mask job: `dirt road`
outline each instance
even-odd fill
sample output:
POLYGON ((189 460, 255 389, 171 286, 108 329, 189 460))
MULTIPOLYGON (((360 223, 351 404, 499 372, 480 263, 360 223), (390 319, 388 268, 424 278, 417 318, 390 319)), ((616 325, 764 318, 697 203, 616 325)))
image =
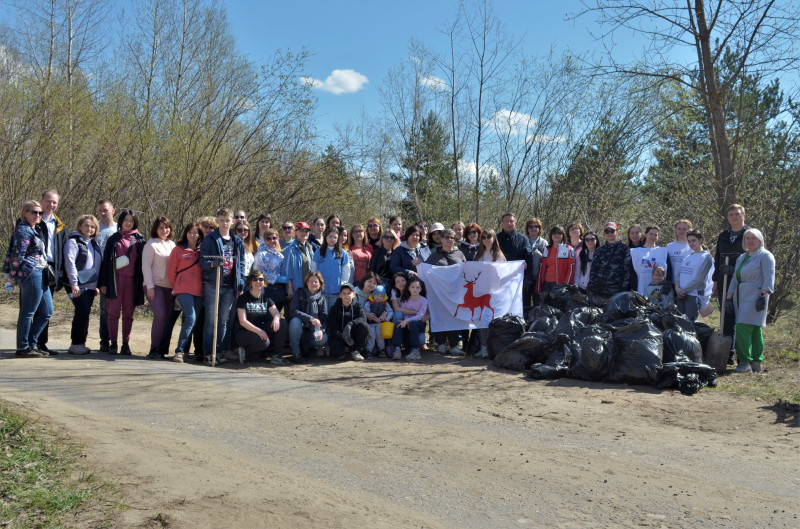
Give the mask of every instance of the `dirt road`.
MULTIPOLYGON (((488 368, 484 362, 431 355, 421 364, 378 362, 319 363, 289 367, 213 368, 93 354, 85 357, 13 358, 13 307, 2 307, 0 398, 24 407, 85 447, 87 464, 119 483, 128 509, 118 512, 115 527, 325 527, 464 527, 617 527, 714 528, 800 527, 800 423, 783 408, 706 389, 693 397, 641 388, 569 381, 527 381, 520 375, 488 368)), ((149 328, 137 325, 133 350, 144 355, 149 328)), ((68 325, 54 325, 51 343, 68 346, 68 325)))

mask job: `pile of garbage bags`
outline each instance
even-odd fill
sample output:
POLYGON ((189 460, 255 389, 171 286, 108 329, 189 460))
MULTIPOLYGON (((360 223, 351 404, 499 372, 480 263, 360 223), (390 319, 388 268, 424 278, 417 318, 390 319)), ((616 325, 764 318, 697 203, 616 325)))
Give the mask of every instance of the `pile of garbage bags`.
POLYGON ((574 285, 560 287, 544 295, 544 304, 531 309, 526 319, 509 314, 490 322, 488 349, 495 366, 522 372, 534 379, 553 379, 565 377, 584 380, 644 385, 675 389, 690 395, 707 386, 715 387, 717 373, 713 367, 703 364, 703 354, 713 329, 701 323, 694 323, 679 313, 658 308, 637 292, 624 292, 602 301, 581 293, 574 285))

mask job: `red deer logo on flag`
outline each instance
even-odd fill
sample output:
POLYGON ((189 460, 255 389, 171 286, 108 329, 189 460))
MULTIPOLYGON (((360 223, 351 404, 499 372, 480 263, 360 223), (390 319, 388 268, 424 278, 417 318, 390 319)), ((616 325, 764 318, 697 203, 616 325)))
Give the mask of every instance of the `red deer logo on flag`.
POLYGON ((469 262, 446 266, 438 266, 422 264, 417 267, 420 278, 425 282, 431 320, 431 330, 435 332, 453 330, 487 328, 492 319, 509 313, 522 316, 522 285, 524 266, 523 260, 504 263, 484 262, 469 262))
POLYGON ((479 316, 481 315, 484 308, 489 308, 492 312, 492 318, 494 318, 494 310, 491 306, 491 294, 486 294, 476 297, 473 292, 475 284, 481 275, 480 271, 474 279, 468 279, 462 272, 462 276, 466 282, 463 286, 466 290, 463 303, 457 305, 454 316, 458 315, 459 308, 463 307, 470 310, 472 314, 472 319, 475 319, 475 310, 480 309, 479 316))

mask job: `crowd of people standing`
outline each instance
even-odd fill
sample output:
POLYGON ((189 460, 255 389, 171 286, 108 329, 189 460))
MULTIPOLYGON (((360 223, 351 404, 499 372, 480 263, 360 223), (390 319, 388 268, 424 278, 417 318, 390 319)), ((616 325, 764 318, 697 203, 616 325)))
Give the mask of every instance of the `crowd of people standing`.
MULTIPOLYGON (((17 357, 40 357, 58 353, 47 347, 47 326, 53 311, 53 291, 63 288, 74 304, 69 354, 88 354, 88 327, 94 299, 100 298, 100 352, 132 356, 130 342, 136 307, 147 302, 153 315, 147 359, 167 358, 174 326, 181 316, 180 330, 172 361, 185 362, 192 347, 197 362, 223 362, 236 357, 241 362, 268 357, 273 365, 305 362, 310 355, 342 357, 359 361, 372 357, 419 360, 424 350, 463 356, 469 336, 467 330, 426 333, 429 318, 425 288, 416 271, 421 264, 448 266, 469 261, 524 261, 522 295, 525 308, 540 303, 542 295, 567 284, 602 299, 633 289, 665 309, 674 306, 693 321, 710 313, 713 296, 728 313, 722 333, 734 337, 740 372, 761 370, 767 303, 775 282, 775 262, 759 230, 745 226, 745 208, 736 203, 728 208, 729 227, 717 237, 715 256, 708 252, 703 234, 686 218, 674 222, 674 241, 659 247, 660 227, 631 225, 624 242, 614 221, 604 224, 601 237, 578 222, 545 230, 537 217, 527 219, 520 233, 515 214, 503 214, 499 231, 459 221, 450 226, 422 221, 406 226, 399 216, 390 217, 386 229, 378 217, 346 228, 337 214, 273 226, 271 214, 260 214, 251 226, 245 211, 225 208, 178 229, 163 215, 142 228, 135 210, 123 209, 117 213, 110 199, 97 201, 97 216, 81 215, 71 233, 56 215, 59 195, 51 189, 40 201, 25 202, 11 238, 4 265, 7 290, 19 286, 20 307, 17 330, 17 357)), ((488 331, 481 329, 479 356, 487 357, 488 331)))

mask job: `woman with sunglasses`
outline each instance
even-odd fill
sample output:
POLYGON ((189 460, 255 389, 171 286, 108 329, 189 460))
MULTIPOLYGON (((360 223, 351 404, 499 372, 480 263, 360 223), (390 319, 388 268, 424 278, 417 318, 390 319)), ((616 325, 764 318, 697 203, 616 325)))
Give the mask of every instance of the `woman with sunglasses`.
POLYGON ((251 272, 247 280, 248 289, 243 292, 236 300, 236 309, 237 317, 234 334, 236 343, 239 348, 239 360, 241 364, 246 363, 247 359, 266 354, 272 345, 271 365, 282 366, 289 364, 282 357, 283 346, 288 335, 288 327, 285 319, 281 318, 279 310, 264 290, 265 276, 262 271, 256 269, 251 272))
POLYGON ((371 245, 373 249, 373 253, 381 247, 382 226, 380 219, 374 217, 367 220, 367 235, 366 233, 367 244, 371 245))
POLYGON ((596 250, 587 286, 587 290, 602 298, 609 298, 616 294, 630 289, 631 275, 631 260, 629 248, 619 238, 617 225, 613 222, 607 222, 604 227, 605 244, 596 250))
POLYGON ((481 235, 481 243, 479 248, 478 248, 475 260, 477 261, 494 262, 506 262, 507 260, 499 246, 495 231, 491 229, 485 229, 481 235))
POLYGON ((478 224, 473 222, 466 226, 464 230, 464 240, 459 243, 459 249, 465 256, 468 261, 475 261, 481 242, 482 229, 478 224))
MULTIPOLYGON (((447 266, 467 262, 466 258, 462 252, 455 247, 455 232, 450 229, 441 230, 441 247, 431 254, 429 258, 425 260, 426 264, 441 266, 447 266)), ((452 355, 463 355, 464 351, 457 346, 460 338, 460 331, 456 330, 454 331, 448 331, 431 333, 432 338, 438 345, 438 353, 446 353, 445 341, 449 344, 448 353, 452 355)))
POLYGON ((294 242, 294 232, 295 228, 291 221, 286 221, 282 224, 281 231, 281 237, 279 241, 281 250, 285 249, 286 247, 294 242))
POLYGON ((598 241, 597 235, 593 232, 589 231, 583 236, 582 247, 576 251, 576 267, 573 282, 579 289, 582 293, 586 293, 592 265, 597 247, 598 241))
POLYGON ((390 284, 393 276, 391 269, 391 260, 392 254, 396 248, 400 245, 400 241, 392 230, 386 230, 379 240, 381 245, 374 251, 370 260, 369 270, 380 276, 383 284, 390 284))
POLYGON ((537 292, 545 293, 559 286, 570 284, 573 280, 575 265, 575 255, 573 247, 566 243, 566 234, 562 226, 556 226, 550 229, 549 235, 550 241, 542 257, 540 270, 537 283, 537 292))
POLYGON ((49 286, 42 279, 44 270, 47 266, 45 243, 35 228, 42 218, 42 208, 39 202, 27 201, 20 214, 20 219, 12 236, 10 250, 6 258, 9 272, 9 279, 12 285, 17 284, 20 288, 20 308, 17 325, 16 355, 20 357, 41 357, 45 355, 37 349, 37 339, 53 314, 53 304, 49 286))
POLYGON ((287 286, 288 280, 287 268, 288 264, 278 242, 278 234, 276 230, 268 229, 264 234, 265 245, 260 246, 252 269, 261 271, 265 278, 264 288, 267 295, 276 306, 278 311, 282 311, 287 302, 287 286))
POLYGON ((244 246, 245 276, 249 275, 254 263, 255 254, 256 254, 260 246, 256 239, 255 235, 251 233, 249 223, 245 220, 236 220, 234 226, 234 233, 243 240, 244 246))
POLYGON ((530 258, 524 273, 523 288, 523 308, 538 305, 540 300, 540 295, 536 290, 536 286, 538 279, 541 266, 541 259, 547 246, 547 240, 542 236, 543 230, 541 221, 538 218, 533 217, 526 219, 525 228, 525 234, 529 241, 531 249, 530 258))

